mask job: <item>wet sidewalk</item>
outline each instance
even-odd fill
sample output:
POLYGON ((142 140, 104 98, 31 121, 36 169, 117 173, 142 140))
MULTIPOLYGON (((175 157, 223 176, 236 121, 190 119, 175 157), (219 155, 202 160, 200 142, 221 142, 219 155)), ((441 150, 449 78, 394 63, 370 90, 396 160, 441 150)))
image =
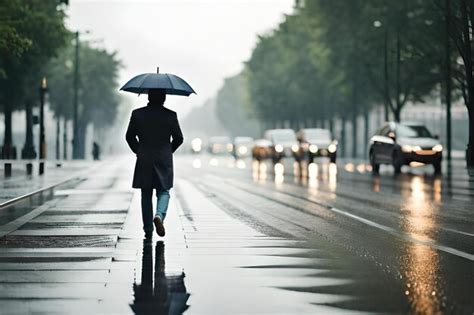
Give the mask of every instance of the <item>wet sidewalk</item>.
MULTIPOLYGON (((11 200, 33 192, 67 182, 75 178, 81 178, 82 175, 89 170, 100 167, 101 164, 106 163, 103 161, 99 162, 87 161, 65 161, 67 162, 62 162, 60 167, 57 166, 55 162, 46 162, 45 168, 45 172, 42 176, 37 174, 38 163, 32 163, 34 164, 33 168, 34 172, 32 175, 28 175, 24 172, 15 169, 12 177, 3 177, 3 169, 0 169, 2 175, 0 177, 0 209, 3 204, 11 200)), ((18 168, 23 168, 26 164, 22 161, 13 160, 12 163, 18 168)))
POLYGON ((127 160, 105 166, 74 187, 55 190, 53 198, 14 221, 2 226, 4 237, 0 238, 0 297, 3 313, 70 314, 98 313, 122 314, 285 314, 346 313, 343 309, 332 306, 352 299, 345 295, 308 292, 305 288, 331 287, 347 285, 352 281, 343 277, 325 275, 333 263, 323 250, 311 249, 303 242, 281 236, 267 235, 252 228, 237 218, 231 216, 213 201, 213 195, 205 193, 183 178, 177 179, 166 223, 167 235, 162 240, 155 235, 152 242, 144 242, 141 227, 140 194, 130 189, 131 163, 127 160))

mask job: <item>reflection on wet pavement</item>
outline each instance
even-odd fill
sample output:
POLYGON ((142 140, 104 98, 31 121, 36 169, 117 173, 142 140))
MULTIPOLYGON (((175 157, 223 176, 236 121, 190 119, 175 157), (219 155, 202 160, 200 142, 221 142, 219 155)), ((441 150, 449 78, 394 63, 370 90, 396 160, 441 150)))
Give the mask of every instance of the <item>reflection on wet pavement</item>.
POLYGON ((186 290, 184 282, 184 273, 173 275, 166 274, 165 269, 165 244, 161 241, 157 242, 155 248, 155 254, 154 273, 153 270, 153 245, 151 240, 143 242, 141 277, 141 284, 134 283, 133 287, 134 291, 134 301, 130 308, 137 314, 181 314, 188 309, 187 301, 190 295, 186 290))
MULTIPOLYGON (((406 283, 406 288, 405 292, 410 302, 415 313, 424 314, 436 314, 441 312, 440 296, 442 296, 442 280, 439 274, 439 261, 438 254, 433 248, 417 243, 411 243, 402 250, 402 254, 400 260, 401 269, 403 270, 406 283)), ((404 230, 410 235, 416 238, 424 240, 433 240, 436 236, 436 218, 433 214, 437 213, 438 209, 436 203, 430 202, 431 198, 428 197, 423 187, 423 177, 416 176, 411 179, 411 193, 404 191, 404 198, 405 202, 401 209, 403 214, 402 225, 404 230)), ((440 194, 435 190, 434 194, 440 194)))
MULTIPOLYGON (((205 191, 212 191, 212 200, 237 216, 251 225, 260 226, 268 225, 282 232, 296 235, 298 239, 318 239, 322 236, 340 244, 350 252, 332 256, 337 261, 342 258, 343 263, 308 265, 308 270, 328 269, 326 274, 333 277, 354 280, 353 284, 299 287, 290 285, 283 287, 292 291, 321 294, 335 294, 352 297, 348 300, 326 303, 343 309, 383 312, 434 314, 449 312, 464 312, 473 308, 469 292, 473 290, 472 283, 466 280, 473 275, 472 263, 474 259, 472 241, 474 235, 471 202, 474 198, 474 181, 460 164, 441 176, 433 176, 431 166, 420 166, 404 169, 402 174, 394 175, 390 168, 382 168, 380 176, 372 176, 370 166, 360 161, 334 164, 318 161, 308 164, 303 162, 300 169, 290 160, 283 160, 275 165, 270 162, 248 162, 252 171, 227 168, 222 164, 209 175, 204 170, 195 176, 196 186, 205 191), (353 256, 361 256, 365 262, 359 262, 353 256)), ((319 251, 317 258, 326 257, 320 243, 311 247, 319 251)), ((328 249, 337 252, 335 246, 328 249)))

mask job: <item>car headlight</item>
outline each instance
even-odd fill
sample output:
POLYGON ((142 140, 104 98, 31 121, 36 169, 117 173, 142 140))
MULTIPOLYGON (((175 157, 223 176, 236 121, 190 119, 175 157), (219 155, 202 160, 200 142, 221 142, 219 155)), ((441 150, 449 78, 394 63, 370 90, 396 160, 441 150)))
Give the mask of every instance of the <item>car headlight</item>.
POLYGON ((240 146, 238 149, 239 154, 242 154, 243 155, 247 153, 248 151, 248 150, 246 146, 240 146))
POLYGON ((312 153, 316 153, 318 150, 318 149, 317 145, 311 144, 309 147, 309 151, 312 153))
POLYGON ((405 152, 409 153, 413 151, 413 147, 409 145, 404 145, 401 147, 403 152, 405 152))
POLYGON ((295 144, 291 146, 291 148, 294 153, 298 152, 299 150, 299 146, 295 144))
POLYGON ((232 152, 233 150, 233 144, 230 144, 230 143, 226 145, 226 148, 228 152, 232 152))
POLYGON ((331 153, 332 153, 336 152, 337 148, 337 145, 335 143, 331 143, 328 147, 328 151, 331 153))
POLYGON ((194 138, 191 143, 192 149, 195 152, 200 152, 202 148, 202 140, 199 138, 194 138))
POLYGON ((423 149, 419 146, 403 145, 402 147, 402 151, 408 153, 414 152, 422 150, 423 149))
POLYGON ((436 144, 438 145, 433 146, 432 150, 436 152, 442 152, 443 148, 444 147, 440 144, 436 144))
POLYGON ((283 152, 284 149, 282 145, 278 144, 275 146, 275 151, 279 153, 283 152))

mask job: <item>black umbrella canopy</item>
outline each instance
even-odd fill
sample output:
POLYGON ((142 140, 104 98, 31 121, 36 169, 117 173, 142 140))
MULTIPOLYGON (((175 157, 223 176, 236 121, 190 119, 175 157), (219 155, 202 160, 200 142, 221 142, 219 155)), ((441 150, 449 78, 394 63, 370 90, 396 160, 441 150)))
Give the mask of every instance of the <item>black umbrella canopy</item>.
POLYGON ((157 73, 146 73, 138 75, 133 78, 126 83, 120 90, 138 94, 148 94, 149 89, 159 89, 164 90, 166 94, 171 95, 175 95, 188 96, 193 93, 196 94, 192 87, 183 79, 178 76, 173 74, 163 73, 159 73, 159 67, 157 73))

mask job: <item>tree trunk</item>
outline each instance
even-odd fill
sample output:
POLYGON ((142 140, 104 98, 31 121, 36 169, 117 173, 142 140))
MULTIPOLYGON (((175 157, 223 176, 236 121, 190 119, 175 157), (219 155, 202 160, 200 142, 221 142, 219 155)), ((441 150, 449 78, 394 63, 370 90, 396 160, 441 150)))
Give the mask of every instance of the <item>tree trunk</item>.
POLYGON ((340 143, 341 141, 341 156, 344 157, 346 156, 346 118, 344 114, 341 118, 340 143))
POLYGON ((370 119, 369 112, 366 108, 364 111, 364 158, 367 158, 368 151, 369 133, 369 129, 370 119))
POLYGON ((329 129, 333 138, 334 138, 334 118, 330 117, 332 118, 329 118, 329 129))
POLYGON ((61 116, 57 115, 56 120, 56 160, 60 160, 60 117, 61 116))
POLYGON ((385 29, 384 38, 384 91, 385 95, 384 100, 384 117, 386 122, 389 121, 389 105, 391 101, 390 99, 389 86, 389 81, 388 60, 388 29, 386 25, 385 29))
POLYGON ((5 132, 4 141, 1 154, 3 159, 15 159, 16 157, 16 150, 13 145, 12 134, 12 109, 10 104, 5 104, 4 111, 5 132))
POLYGON ((471 46, 470 25, 468 13, 468 6, 466 0, 461 0, 461 20, 463 36, 463 40, 464 62, 465 68, 467 97, 466 104, 468 110, 469 116, 469 141, 466 154, 466 163, 468 167, 474 167, 474 107, 472 103, 474 95, 474 86, 472 70, 472 53, 471 46))
POLYGON ((353 107, 351 120, 352 130, 352 154, 351 154, 353 159, 357 158, 357 144, 358 140, 357 133, 357 110, 354 108, 353 107))
POLYGON ((402 107, 401 100, 401 45, 400 32, 401 31, 397 30, 396 49, 396 102, 395 106, 396 106, 394 113, 395 118, 394 116, 396 122, 400 122, 400 112, 402 107))
POLYGON ((77 154, 76 159, 85 159, 85 142, 86 138, 87 124, 83 124, 82 122, 78 124, 78 128, 77 135, 78 133, 77 146, 77 154))
POLYGON ((63 118, 63 159, 66 160, 67 160, 68 156, 68 122, 66 118, 63 118))
POLYGON ((466 152, 466 162, 468 167, 474 167, 474 110, 472 109, 468 109, 469 123, 469 139, 468 146, 466 152))
POLYGON ((393 113, 394 115, 394 119, 396 122, 400 122, 401 108, 400 108, 397 106, 394 111, 393 113))

